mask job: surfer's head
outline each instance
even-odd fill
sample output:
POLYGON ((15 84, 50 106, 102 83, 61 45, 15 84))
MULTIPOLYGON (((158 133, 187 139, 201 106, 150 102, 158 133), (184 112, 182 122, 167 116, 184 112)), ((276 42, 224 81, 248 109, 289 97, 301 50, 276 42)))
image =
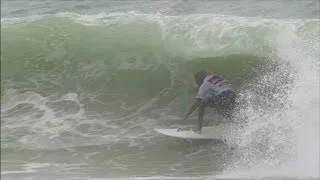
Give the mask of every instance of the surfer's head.
POLYGON ((204 78, 207 76, 207 72, 203 70, 200 71, 199 70, 196 74, 195 72, 194 78, 197 85, 200 86, 203 82, 204 78))

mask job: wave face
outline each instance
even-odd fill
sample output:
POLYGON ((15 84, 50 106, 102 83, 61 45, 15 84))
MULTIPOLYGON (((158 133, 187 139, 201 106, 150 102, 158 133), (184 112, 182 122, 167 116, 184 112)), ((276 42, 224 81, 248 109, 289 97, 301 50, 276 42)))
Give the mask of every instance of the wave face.
MULTIPOLYGON (((221 178, 247 178, 274 177, 319 178, 319 56, 320 28, 319 19, 271 19, 256 17, 242 17, 229 15, 203 14, 172 16, 157 14, 132 13, 103 13, 87 15, 72 13, 58 13, 20 18, 1 19, 1 147, 4 170, 3 177, 16 173, 10 167, 22 167, 21 172, 43 172, 45 168, 62 172, 89 167, 93 177, 99 177, 103 171, 107 177, 135 176, 143 174, 153 179, 157 179, 152 172, 162 176, 186 176, 201 179, 212 178, 210 174, 221 174, 221 178), (187 110, 194 97, 192 74, 201 69, 220 73, 232 82, 239 95, 237 110, 234 114, 234 131, 227 135, 226 147, 214 141, 213 146, 181 147, 174 141, 153 132, 152 128, 156 126, 168 126, 177 122, 187 110), (187 164, 191 162, 203 168, 200 170, 187 164), (71 162, 60 167, 62 159, 71 162), (190 160, 184 160, 186 153, 190 160), (25 162, 19 166, 16 162, 25 162), (97 167, 106 167, 102 171, 97 167)), ((225 122, 213 111, 207 111, 206 120, 215 119, 214 123, 225 122)))

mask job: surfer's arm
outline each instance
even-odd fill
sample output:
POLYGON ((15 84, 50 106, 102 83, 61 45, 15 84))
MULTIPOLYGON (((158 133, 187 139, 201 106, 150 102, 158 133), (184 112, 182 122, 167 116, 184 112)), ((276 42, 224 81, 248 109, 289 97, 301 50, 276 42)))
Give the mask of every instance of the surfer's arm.
POLYGON ((199 106, 201 102, 201 99, 197 98, 196 99, 192 105, 189 109, 188 113, 185 115, 184 119, 187 119, 199 106))
POLYGON ((197 96, 196 94, 196 99, 190 108, 188 112, 184 118, 185 121, 194 111, 195 110, 199 107, 201 103, 209 89, 208 85, 205 83, 201 85, 198 89, 197 96))
POLYGON ((198 85, 194 86, 195 91, 198 92, 200 87, 201 86, 196 86, 198 85))

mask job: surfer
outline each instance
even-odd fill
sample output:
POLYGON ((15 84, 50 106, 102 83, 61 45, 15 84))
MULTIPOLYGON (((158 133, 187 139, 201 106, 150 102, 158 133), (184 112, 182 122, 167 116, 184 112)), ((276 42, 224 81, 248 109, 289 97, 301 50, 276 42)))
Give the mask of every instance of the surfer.
POLYGON ((194 79, 197 85, 197 93, 196 98, 194 102, 191 106, 187 114, 185 115, 184 120, 186 120, 198 107, 198 124, 195 130, 197 132, 200 134, 203 122, 204 111, 206 107, 216 108, 218 112, 227 117, 230 117, 232 111, 234 107, 236 95, 234 91, 231 86, 226 79, 221 76, 217 74, 212 73, 208 73, 205 71, 199 71, 194 75, 194 79))

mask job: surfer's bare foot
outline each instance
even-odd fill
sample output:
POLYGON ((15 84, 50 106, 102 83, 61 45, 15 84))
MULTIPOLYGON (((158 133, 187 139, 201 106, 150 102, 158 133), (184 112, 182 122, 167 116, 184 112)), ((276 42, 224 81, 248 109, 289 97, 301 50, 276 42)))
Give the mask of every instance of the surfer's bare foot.
POLYGON ((199 134, 201 133, 201 129, 197 128, 193 130, 195 132, 199 134))

